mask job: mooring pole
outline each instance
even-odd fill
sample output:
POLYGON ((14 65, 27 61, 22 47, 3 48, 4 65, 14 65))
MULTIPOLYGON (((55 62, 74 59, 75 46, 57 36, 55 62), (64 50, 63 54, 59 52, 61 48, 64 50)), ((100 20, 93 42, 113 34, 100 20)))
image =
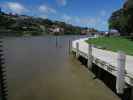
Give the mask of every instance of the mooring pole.
POLYGON ((92 69, 92 60, 93 62, 92 53, 92 45, 90 44, 88 44, 88 61, 87 66, 88 64, 88 69, 92 69))
POLYGON ((118 94, 122 95, 124 93, 125 83, 125 68, 126 56, 123 52, 119 51, 118 53, 117 64, 117 70, 116 83, 116 90, 118 94))
POLYGON ((79 43, 77 41, 76 46, 76 58, 80 57, 79 56, 79 43))
POLYGON ((69 54, 71 54, 71 40, 69 40, 69 54))
POLYGON ((58 45, 58 40, 56 35, 56 49, 58 45))

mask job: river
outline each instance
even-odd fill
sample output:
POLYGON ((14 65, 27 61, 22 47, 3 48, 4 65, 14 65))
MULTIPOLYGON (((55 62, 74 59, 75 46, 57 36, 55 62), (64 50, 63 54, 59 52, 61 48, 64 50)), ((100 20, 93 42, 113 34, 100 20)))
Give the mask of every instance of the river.
POLYGON ((30 37, 4 38, 3 42, 4 50, 5 65, 7 73, 8 97, 9 100, 101 100, 119 100, 119 98, 109 89, 99 80, 94 80, 93 77, 94 77, 93 73, 89 72, 85 66, 83 65, 78 61, 71 55, 69 55, 69 40, 73 41, 72 40, 80 38, 86 36, 46 36, 42 37, 30 37))

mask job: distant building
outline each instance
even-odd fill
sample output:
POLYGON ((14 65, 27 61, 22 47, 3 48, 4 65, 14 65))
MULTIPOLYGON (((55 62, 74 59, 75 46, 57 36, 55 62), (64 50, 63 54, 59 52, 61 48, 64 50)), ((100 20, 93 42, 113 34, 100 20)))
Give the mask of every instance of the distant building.
POLYGON ((50 33, 53 34, 59 34, 57 35, 61 34, 60 35, 64 33, 64 28, 59 27, 55 25, 53 25, 51 26, 53 27, 49 28, 50 33))
POLYGON ((15 16, 17 14, 15 13, 11 13, 10 11, 9 15, 11 16, 15 16))
POLYGON ((43 33, 46 33, 46 27, 42 25, 39 26, 43 33))
POLYGON ((113 29, 111 30, 110 30, 108 34, 111 36, 120 36, 120 34, 118 30, 113 29))
POLYGON ((94 33, 98 33, 96 32, 98 31, 92 28, 85 28, 87 29, 83 29, 81 32, 81 35, 90 35, 88 34, 93 35, 94 33))
POLYGON ((98 33, 102 36, 120 36, 120 34, 117 30, 113 29, 112 30, 106 31, 101 31, 98 33))
POLYGON ((87 30, 82 30, 81 33, 81 35, 86 35, 88 33, 87 30))

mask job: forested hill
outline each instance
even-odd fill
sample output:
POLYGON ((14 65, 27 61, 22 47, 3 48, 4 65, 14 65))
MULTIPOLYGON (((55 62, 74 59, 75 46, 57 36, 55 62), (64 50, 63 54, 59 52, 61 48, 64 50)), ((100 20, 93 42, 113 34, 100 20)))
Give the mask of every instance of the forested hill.
MULTIPOLYGON (((43 35, 47 34, 54 35, 62 35, 67 34, 65 35, 74 34, 86 34, 87 32, 88 28, 86 28, 75 26, 68 24, 67 23, 58 21, 54 21, 47 19, 40 18, 34 17, 23 15, 19 15, 10 13, 10 14, 5 13, 0 10, 0 35, 16 36, 31 35, 43 35)), ((90 29, 92 32, 98 31, 92 28, 89 28, 89 31, 90 29)))

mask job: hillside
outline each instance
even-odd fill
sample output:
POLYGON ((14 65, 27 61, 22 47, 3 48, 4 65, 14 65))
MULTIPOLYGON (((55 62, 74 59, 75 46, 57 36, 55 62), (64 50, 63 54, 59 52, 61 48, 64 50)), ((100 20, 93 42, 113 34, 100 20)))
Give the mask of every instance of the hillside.
MULTIPOLYGON (((5 12, 0 11, 0 35, 5 36, 5 35, 8 36, 15 36, 32 35, 48 35, 46 34, 53 35, 62 35, 66 34, 64 35, 75 34, 73 35, 82 34, 86 34, 87 32, 88 28, 86 28, 75 26, 68 24, 64 22, 57 21, 53 21, 48 19, 45 19, 34 17, 23 15, 11 14, 13 13, 8 14, 4 13, 5 12)), ((98 31, 92 28, 89 28, 89 31, 90 29, 92 32, 98 31)))

